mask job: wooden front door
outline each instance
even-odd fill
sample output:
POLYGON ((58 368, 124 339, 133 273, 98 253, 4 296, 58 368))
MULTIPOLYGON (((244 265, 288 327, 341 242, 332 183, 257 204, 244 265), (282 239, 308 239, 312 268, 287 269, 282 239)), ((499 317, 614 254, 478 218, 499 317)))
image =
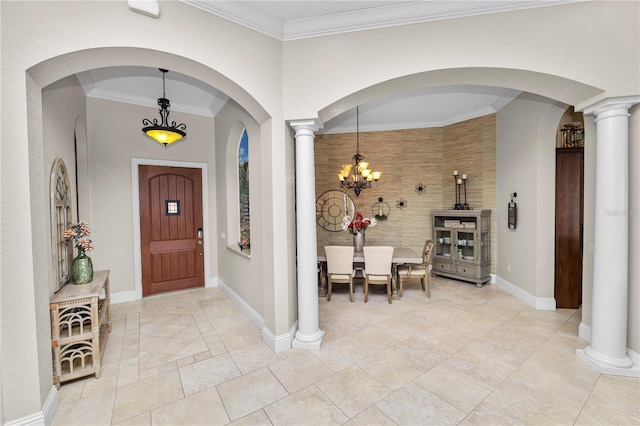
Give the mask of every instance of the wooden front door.
POLYGON ((195 287, 204 286, 204 260, 202 231, 202 184, 201 169, 159 166, 139 165, 140 229, 141 233, 142 275, 143 296, 195 287))

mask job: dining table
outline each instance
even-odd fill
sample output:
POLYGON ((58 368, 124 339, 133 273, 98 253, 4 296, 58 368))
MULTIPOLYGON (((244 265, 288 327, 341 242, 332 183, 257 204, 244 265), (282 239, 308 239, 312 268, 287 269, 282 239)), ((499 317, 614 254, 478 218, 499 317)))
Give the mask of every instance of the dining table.
MULTIPOLYGON (((412 249, 404 247, 394 247, 394 250, 392 260, 392 281, 393 299, 400 299, 397 283, 397 266, 403 264, 418 264, 423 262, 422 256, 412 249)), ((317 259, 319 267, 320 281, 320 296, 326 295, 326 287, 327 283, 326 278, 326 256, 324 247, 317 247, 317 259)), ((354 252, 353 259, 354 265, 364 265, 364 252, 354 252)))

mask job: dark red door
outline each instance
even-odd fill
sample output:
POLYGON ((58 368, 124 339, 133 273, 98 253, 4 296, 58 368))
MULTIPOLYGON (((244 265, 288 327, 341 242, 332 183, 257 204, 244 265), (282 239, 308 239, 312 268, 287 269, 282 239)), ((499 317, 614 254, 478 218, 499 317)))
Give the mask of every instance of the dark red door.
POLYGON ((142 270, 142 282, 143 296, 195 287, 204 286, 204 260, 202 230, 202 184, 201 169, 139 165, 140 224, 141 234, 142 270))

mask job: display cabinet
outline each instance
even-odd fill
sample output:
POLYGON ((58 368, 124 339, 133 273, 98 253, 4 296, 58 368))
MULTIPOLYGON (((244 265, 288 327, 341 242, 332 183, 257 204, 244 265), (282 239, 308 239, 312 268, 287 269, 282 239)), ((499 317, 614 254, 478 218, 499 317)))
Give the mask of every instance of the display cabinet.
POLYGON ((432 275, 439 275, 475 283, 479 288, 482 284, 490 281, 491 256, 490 249, 490 222, 491 210, 437 210, 432 212, 433 228, 433 237, 435 245, 432 264, 432 275))
POLYGON ((81 377, 94 374, 96 378, 100 377, 101 358, 105 348, 108 335, 111 330, 111 316, 109 271, 95 271, 93 281, 89 283, 80 285, 69 283, 50 299, 50 306, 52 338, 51 343, 52 347, 54 384, 59 388, 61 383, 81 377))

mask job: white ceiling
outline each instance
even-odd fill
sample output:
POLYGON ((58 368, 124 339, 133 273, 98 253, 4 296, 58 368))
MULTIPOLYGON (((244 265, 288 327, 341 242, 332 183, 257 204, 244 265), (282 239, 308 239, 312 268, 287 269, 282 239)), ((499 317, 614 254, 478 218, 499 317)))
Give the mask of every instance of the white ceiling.
MULTIPOLYGON (((434 20, 536 7, 550 6, 570 2, 545 0, 451 1, 421 0, 415 1, 320 1, 308 0, 286 1, 260 1, 180 0, 184 3, 241 24, 282 40, 309 37, 434 20)), ((441 126, 496 112, 520 93, 504 88, 458 85, 400 93, 360 106, 360 131, 441 126)), ((153 107, 157 107, 157 100, 162 94, 162 73, 157 69, 145 67, 109 67, 84 72, 77 75, 87 96, 101 98, 153 107)), ((202 82, 185 75, 169 71, 166 75, 166 96, 171 102, 171 110, 214 117, 228 99, 225 94, 202 82)), ((351 110, 325 123, 321 133, 355 131, 355 110, 351 110)))

